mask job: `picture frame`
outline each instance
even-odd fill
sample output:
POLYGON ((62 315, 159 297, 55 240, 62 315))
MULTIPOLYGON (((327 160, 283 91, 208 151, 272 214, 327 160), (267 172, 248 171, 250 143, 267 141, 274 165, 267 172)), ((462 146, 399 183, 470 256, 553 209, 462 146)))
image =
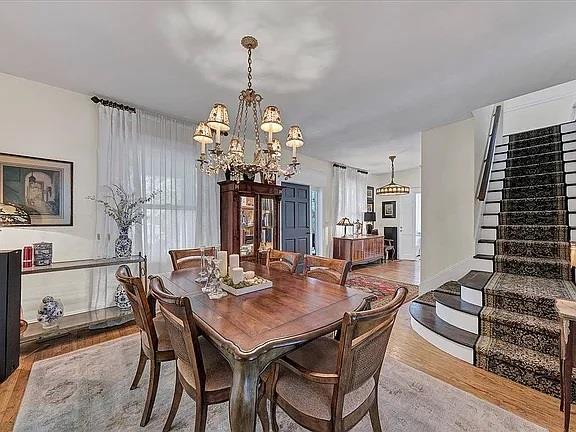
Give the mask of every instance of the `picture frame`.
POLYGON ((383 201, 382 204, 382 218, 386 219, 389 218, 396 218, 396 201, 383 201))
POLYGON ((373 212, 374 210, 374 204, 372 203, 368 203, 367 206, 367 212, 373 212))
POLYGON ((25 226, 73 226, 73 162, 67 161, 4 153, 0 153, 0 203, 10 204, 16 206, 29 214, 31 223, 25 226))
POLYGON ((367 198, 369 201, 374 199, 374 187, 371 186, 367 186, 367 198))

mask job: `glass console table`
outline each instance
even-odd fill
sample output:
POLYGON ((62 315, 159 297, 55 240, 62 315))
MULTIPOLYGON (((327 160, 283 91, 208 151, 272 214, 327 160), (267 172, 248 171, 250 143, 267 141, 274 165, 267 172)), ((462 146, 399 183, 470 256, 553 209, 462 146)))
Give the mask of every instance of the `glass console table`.
MULTIPOLYGON (((133 319, 132 311, 125 311, 114 306, 106 308, 70 315, 65 315, 59 320, 57 328, 44 329, 39 322, 30 323, 27 329, 21 336, 21 343, 44 340, 67 335, 75 331, 87 329, 98 329, 126 323, 133 319)), ((22 275, 38 274, 54 272, 117 266, 124 264, 138 264, 138 275, 147 281, 147 257, 140 254, 121 258, 97 258, 56 262, 46 266, 35 266, 22 269, 22 275)))

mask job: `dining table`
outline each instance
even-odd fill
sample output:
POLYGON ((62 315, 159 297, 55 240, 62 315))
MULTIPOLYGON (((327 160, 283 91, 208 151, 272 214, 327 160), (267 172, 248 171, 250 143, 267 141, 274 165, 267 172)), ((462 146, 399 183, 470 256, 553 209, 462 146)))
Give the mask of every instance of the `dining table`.
POLYGON ((199 272, 197 268, 179 270, 161 274, 166 289, 174 295, 189 297, 196 324, 202 333, 222 354, 230 365, 233 375, 229 406, 230 427, 232 432, 248 432, 255 431, 259 380, 260 375, 270 363, 289 352, 316 338, 333 332, 340 328, 344 313, 364 309, 372 299, 369 293, 301 275, 286 272, 250 262, 241 262, 245 271, 252 270, 255 274, 272 282, 271 288, 237 296, 230 294, 223 298, 212 300, 202 291, 202 285, 195 282, 199 272))

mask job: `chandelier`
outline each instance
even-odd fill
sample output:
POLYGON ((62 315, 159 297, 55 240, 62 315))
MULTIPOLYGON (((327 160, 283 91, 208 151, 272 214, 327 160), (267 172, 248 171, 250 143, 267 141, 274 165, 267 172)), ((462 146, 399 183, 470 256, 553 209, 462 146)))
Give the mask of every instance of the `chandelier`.
POLYGON ((394 182, 394 161, 397 156, 389 156, 391 163, 392 168, 391 179, 390 183, 387 184, 376 189, 376 194, 379 195, 389 196, 398 195, 402 195, 409 194, 410 190, 409 186, 400 185, 394 182))
POLYGON ((296 150, 304 144, 302 133, 300 127, 296 125, 290 127, 287 135, 286 146, 292 148, 292 159, 290 164, 285 168, 281 166, 282 146, 279 139, 274 138, 274 134, 281 132, 283 128, 279 109, 275 106, 267 106, 262 114, 261 106, 262 96, 252 88, 252 50, 258 46, 258 42, 253 36, 244 36, 241 41, 242 46, 248 50, 248 87, 240 92, 238 107, 227 150, 223 148, 221 138, 228 135, 231 129, 227 107, 221 103, 214 104, 206 122, 199 123, 193 137, 201 146, 201 150, 198 164, 201 171, 208 175, 216 175, 224 171, 234 180, 239 181, 244 177, 252 179, 260 173, 262 183, 275 183, 277 176, 281 175, 287 179, 295 175, 300 170, 296 150), (246 143, 249 122, 253 124, 250 133, 254 133, 255 146, 251 163, 245 160, 246 143), (263 147, 260 140, 260 129, 267 133, 267 145, 263 147), (214 144, 212 148, 207 151, 208 144, 214 144))

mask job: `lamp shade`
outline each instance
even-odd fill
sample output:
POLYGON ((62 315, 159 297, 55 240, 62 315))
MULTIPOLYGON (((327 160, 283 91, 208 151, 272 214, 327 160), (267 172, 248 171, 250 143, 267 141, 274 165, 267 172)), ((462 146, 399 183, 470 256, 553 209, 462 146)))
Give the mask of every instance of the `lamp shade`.
POLYGON ((193 136, 194 140, 201 144, 211 144, 213 141, 212 132, 209 126, 205 122, 200 122, 197 127, 193 136))
POLYGON ((344 217, 338 221, 337 224, 339 226, 353 226, 353 224, 348 217, 344 217))
POLYGON ((30 215, 20 207, 10 204, 0 203, 0 226, 21 225, 30 225, 31 223, 30 215))
POLYGON ((365 212, 364 215, 364 221, 367 222, 372 222, 376 221, 376 213, 374 212, 365 212))
POLYGON ((398 195, 404 195, 410 193, 410 187, 402 185, 395 183, 394 178, 395 171, 394 166, 394 161, 397 156, 389 156, 391 163, 391 181, 387 184, 376 189, 376 194, 379 195, 391 196, 398 195))
POLYGON ((265 108, 264 113, 262 117, 262 121, 260 126, 263 131, 268 132, 276 133, 282 131, 283 127, 281 123, 280 110, 275 106, 269 106, 265 108))
POLYGON ((226 132, 230 130, 229 117, 227 108, 224 104, 216 103, 213 107, 209 115, 208 121, 206 123, 209 127, 215 130, 222 132, 226 132))
POLYGON ((300 127, 296 125, 294 125, 289 128, 286 144, 286 146, 291 147, 297 147, 295 148, 301 147, 304 145, 303 136, 300 127))

